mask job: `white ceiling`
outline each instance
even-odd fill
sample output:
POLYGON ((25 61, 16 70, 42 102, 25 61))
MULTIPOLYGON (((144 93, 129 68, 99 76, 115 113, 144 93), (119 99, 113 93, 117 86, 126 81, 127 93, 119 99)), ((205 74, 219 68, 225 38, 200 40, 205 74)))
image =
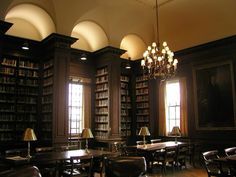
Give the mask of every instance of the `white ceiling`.
MULTIPOLYGON (((124 46, 128 51, 127 55, 134 59, 140 58, 144 49, 143 45, 147 46, 155 40, 156 33, 155 5, 155 0, 63 0, 1 0, 0 13, 0 18, 7 21, 14 22, 11 34, 28 38, 32 38, 36 40, 41 40, 51 32, 55 32, 67 35, 78 34, 79 42, 78 46, 82 49, 92 51, 96 50, 107 45, 113 46, 118 48, 124 46), (26 15, 21 15, 11 9, 23 3, 27 3, 42 8, 38 12, 25 9, 21 10, 29 13, 26 15), (86 26, 80 24, 91 24, 86 26), (77 26, 82 28, 75 28, 77 26), (87 26, 88 30, 85 29, 87 26)), ((166 40, 172 50, 176 51, 212 41, 234 35, 236 34, 236 0, 158 0, 159 8, 159 32, 161 41, 166 40)))

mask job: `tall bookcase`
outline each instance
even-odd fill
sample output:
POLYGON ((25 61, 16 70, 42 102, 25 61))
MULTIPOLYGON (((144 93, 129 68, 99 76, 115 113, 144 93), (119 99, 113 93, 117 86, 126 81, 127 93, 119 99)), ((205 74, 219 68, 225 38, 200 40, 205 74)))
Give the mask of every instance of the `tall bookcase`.
POLYGON ((53 70, 54 68, 54 64, 53 59, 46 60, 48 61, 43 62, 42 69, 42 113, 42 118, 40 124, 41 129, 40 134, 41 132, 41 138, 43 141, 50 142, 52 141, 52 137, 53 117, 53 78, 54 74, 53 70))
POLYGON ((121 119, 120 123, 121 135, 122 137, 126 137, 131 135, 131 98, 129 90, 130 79, 129 78, 127 75, 121 75, 120 79, 120 83, 121 91, 120 89, 121 97, 121 119))
POLYGON ((1 114, 0 119, 0 130, 1 134, 0 139, 2 142, 7 141, 21 141, 24 130, 28 127, 30 127, 36 130, 38 129, 37 125, 38 111, 39 82, 39 65, 35 62, 26 58, 21 57, 9 56, 3 56, 1 61, 0 68, 0 110, 1 114))
POLYGON ((108 68, 106 65, 105 67, 99 68, 97 69, 96 74, 96 80, 95 99, 95 137, 99 139, 103 139, 108 138, 109 134, 109 86, 108 81, 109 83, 108 76, 108 68))
POLYGON ((137 76, 136 79, 135 87, 136 97, 136 119, 137 117, 136 124, 137 122, 136 129, 137 127, 136 132, 137 135, 139 131, 142 126, 146 126, 150 128, 150 110, 149 99, 150 101, 149 95, 148 80, 146 77, 142 76, 137 76))

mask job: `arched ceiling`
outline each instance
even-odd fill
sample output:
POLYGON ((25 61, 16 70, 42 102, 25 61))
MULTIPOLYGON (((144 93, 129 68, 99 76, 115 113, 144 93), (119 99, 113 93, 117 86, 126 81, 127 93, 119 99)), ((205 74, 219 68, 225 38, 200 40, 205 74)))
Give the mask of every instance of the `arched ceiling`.
MULTIPOLYGON (((154 41, 156 34, 155 23, 156 23, 154 7, 156 0, 72 0, 68 1, 64 0, 10 0, 1 2, 0 11, 0 18, 14 23, 13 27, 7 32, 13 35, 22 36, 38 40, 41 40, 52 32, 63 34, 69 36, 71 35, 79 38, 78 43, 74 47, 90 51, 96 50, 107 45, 113 46, 118 48, 121 47, 128 51, 126 55, 131 55, 132 58, 138 58, 143 52, 140 46, 149 45, 154 41), (136 37, 128 35, 135 33, 136 37), (136 54, 132 54, 132 50, 136 54)), ((157 0, 160 5, 159 10, 159 26, 160 42, 166 40, 172 50, 176 51, 231 36, 236 34, 236 23, 234 22, 236 18, 236 0, 216 0, 212 1, 206 0, 157 0)))
POLYGON ((35 5, 31 4, 22 4, 15 6, 8 11, 5 17, 5 20, 14 24, 11 29, 6 33, 8 34, 15 35, 36 40, 41 40, 48 36, 50 34, 56 31, 54 23, 48 13, 41 8, 35 5))
POLYGON ((78 24, 73 28, 71 36, 79 39, 77 42, 72 45, 72 47, 89 51, 95 51, 102 48, 106 46, 108 46, 108 39, 104 31, 100 26, 95 23, 91 21, 83 21, 78 24))
POLYGON ((131 60, 139 59, 143 57, 143 53, 139 52, 141 51, 145 51, 146 50, 146 46, 143 40, 138 36, 134 34, 129 34, 123 38, 121 42, 120 48, 126 50, 127 52, 120 57, 128 59, 130 56, 131 60))

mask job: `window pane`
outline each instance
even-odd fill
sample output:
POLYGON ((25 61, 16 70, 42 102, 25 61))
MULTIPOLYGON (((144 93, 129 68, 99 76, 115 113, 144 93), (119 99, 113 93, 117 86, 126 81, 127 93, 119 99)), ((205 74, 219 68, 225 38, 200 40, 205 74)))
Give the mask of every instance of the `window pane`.
POLYGON ((179 81, 168 81, 166 85, 166 128, 167 132, 171 132, 173 126, 180 126, 180 94, 179 81))
POLYGON ((68 99, 69 121, 69 133, 72 134, 76 134, 81 133, 81 132, 83 128, 82 125, 83 127, 83 86, 79 84, 75 83, 70 83, 69 86, 69 95, 68 99))

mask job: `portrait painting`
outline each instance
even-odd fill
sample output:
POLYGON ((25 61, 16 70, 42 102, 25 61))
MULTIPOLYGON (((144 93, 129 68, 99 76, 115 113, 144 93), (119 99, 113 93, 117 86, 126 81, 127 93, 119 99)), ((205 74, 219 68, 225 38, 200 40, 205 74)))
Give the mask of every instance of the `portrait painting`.
POLYGON ((235 129, 235 94, 234 83, 233 64, 229 61, 225 61, 227 62, 209 64, 205 65, 198 65, 193 67, 194 91, 195 108, 196 128, 200 130, 210 130, 231 129, 235 129))

